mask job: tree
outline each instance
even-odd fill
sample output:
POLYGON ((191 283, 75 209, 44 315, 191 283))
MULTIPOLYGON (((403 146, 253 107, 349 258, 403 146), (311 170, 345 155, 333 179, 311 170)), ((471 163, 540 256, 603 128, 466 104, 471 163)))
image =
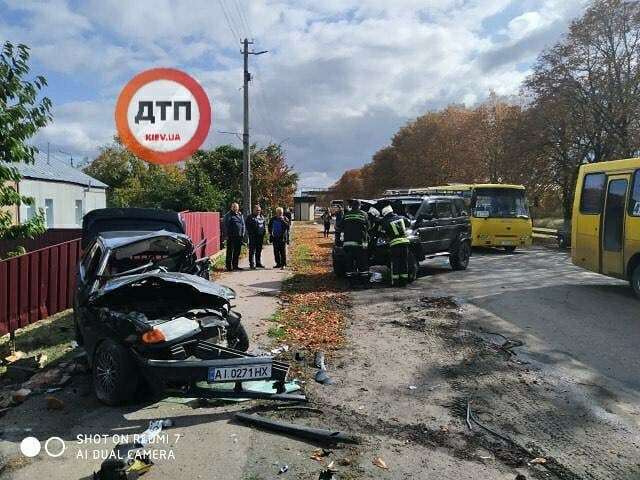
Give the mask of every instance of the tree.
MULTIPOLYGON (((5 42, 0 53, 0 163, 0 191, 0 239, 30 238, 45 232, 44 215, 41 208, 33 218, 27 219, 18 225, 13 225, 12 208, 19 208, 21 204, 33 205, 33 199, 20 195, 15 186, 21 177, 12 163, 33 163, 37 149, 26 142, 51 120, 51 102, 47 96, 38 101, 39 92, 48 84, 43 76, 37 76, 31 81, 26 79, 30 71, 29 61, 29 48, 21 43, 16 47, 9 42, 5 42)), ((25 249, 21 250, 12 254, 23 253, 25 249)))
POLYGON ((291 206, 296 188, 298 176, 286 162, 285 154, 281 146, 277 144, 270 144, 264 148, 256 151, 252 154, 252 188, 254 203, 259 203, 264 207, 272 209, 279 206, 291 206))
MULTIPOLYGON (((106 201, 110 207, 144 207, 174 210, 215 211, 225 210, 231 202, 242 200, 242 150, 229 145, 223 145, 211 150, 199 150, 182 165, 159 166, 146 163, 130 153, 116 137, 113 143, 102 147, 99 156, 83 171, 109 185, 106 201)), ((271 144, 262 149, 252 148, 253 189, 255 198, 265 206, 290 205, 298 177, 286 163, 285 155, 280 146, 271 144)))
POLYGON ((636 156, 640 150, 640 3, 620 0, 596 0, 580 19, 573 22, 565 39, 541 54, 532 74, 525 82, 525 90, 533 99, 533 109, 542 120, 538 122, 547 141, 547 151, 552 161, 552 168, 562 196, 565 219, 570 219, 577 171, 581 164, 636 156))

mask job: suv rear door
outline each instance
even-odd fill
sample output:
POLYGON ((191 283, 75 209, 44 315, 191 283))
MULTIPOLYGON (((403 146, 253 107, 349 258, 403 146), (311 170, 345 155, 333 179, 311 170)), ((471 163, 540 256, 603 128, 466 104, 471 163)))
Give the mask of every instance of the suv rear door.
POLYGON ((449 249, 453 239, 456 235, 456 227, 453 214, 452 203, 450 199, 438 199, 436 205, 436 212, 438 228, 438 247, 439 251, 444 251, 449 249))
POLYGON ((420 240, 421 247, 424 254, 429 254, 437 252, 439 250, 438 223, 435 217, 435 202, 425 199, 420 208, 419 208, 414 226, 420 240))

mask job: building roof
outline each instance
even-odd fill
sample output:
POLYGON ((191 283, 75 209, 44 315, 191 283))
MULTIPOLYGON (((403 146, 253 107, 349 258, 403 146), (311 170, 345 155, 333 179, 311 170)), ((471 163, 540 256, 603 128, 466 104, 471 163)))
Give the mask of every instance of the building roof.
POLYGON ((37 158, 33 164, 17 163, 3 164, 6 166, 15 167, 23 178, 30 179, 75 184, 89 187, 104 188, 109 187, 106 184, 65 163, 51 158, 49 162, 43 158, 37 158))

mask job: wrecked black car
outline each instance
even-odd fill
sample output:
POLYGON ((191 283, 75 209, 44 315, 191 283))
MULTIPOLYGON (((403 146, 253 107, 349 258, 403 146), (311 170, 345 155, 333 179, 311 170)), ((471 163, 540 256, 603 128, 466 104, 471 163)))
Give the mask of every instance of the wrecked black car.
POLYGON ((198 272, 191 242, 185 234, 179 215, 173 212, 137 209, 106 209, 89 213, 83 225, 84 253, 78 266, 76 291, 74 301, 74 319, 78 343, 85 349, 92 371, 95 394, 103 403, 113 405, 131 401, 143 387, 155 395, 166 394, 197 396, 218 396, 223 390, 206 389, 208 383, 235 382, 235 388, 224 397, 249 396, 249 392, 242 392, 241 382, 251 380, 274 380, 278 391, 283 392, 288 366, 269 357, 259 357, 247 354, 249 340, 240 315, 232 310, 233 290, 193 274, 198 272))

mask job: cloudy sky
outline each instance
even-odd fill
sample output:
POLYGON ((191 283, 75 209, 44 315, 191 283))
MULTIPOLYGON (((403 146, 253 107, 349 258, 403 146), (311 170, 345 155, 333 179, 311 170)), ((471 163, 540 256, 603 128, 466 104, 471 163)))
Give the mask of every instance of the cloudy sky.
POLYGON ((261 143, 272 141, 284 144, 290 161, 301 175, 301 187, 323 187, 335 181, 345 169, 360 166, 377 150, 388 143, 396 130, 413 117, 453 102, 472 105, 483 100, 491 90, 507 95, 516 93, 540 50, 558 41, 570 21, 582 12, 588 0, 300 0, 296 1, 242 0, 54 0, 48 1, 0 0, 0 40, 26 43, 32 48, 33 72, 45 75, 49 82, 47 93, 54 103, 54 122, 36 137, 37 145, 51 144, 52 152, 60 158, 90 158, 115 134, 114 109, 119 91, 134 74, 151 67, 173 67, 185 70, 200 81, 213 103, 213 123, 206 146, 238 142, 237 138, 217 132, 242 130, 242 62, 239 39, 245 36, 255 39, 256 48, 270 53, 251 58, 252 140, 261 143))

